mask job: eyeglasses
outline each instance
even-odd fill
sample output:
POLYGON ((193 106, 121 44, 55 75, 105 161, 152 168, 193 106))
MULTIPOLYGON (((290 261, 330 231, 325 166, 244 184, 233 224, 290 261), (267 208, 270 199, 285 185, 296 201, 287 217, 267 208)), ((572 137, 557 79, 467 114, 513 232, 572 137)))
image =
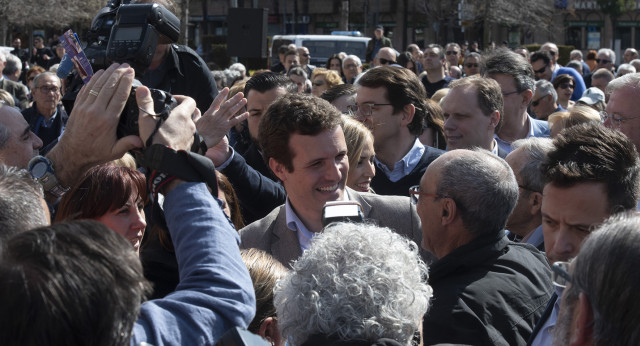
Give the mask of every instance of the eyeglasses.
POLYGON ((603 59, 595 59, 598 64, 607 64, 612 62, 611 60, 603 59))
POLYGON ((392 60, 388 60, 383 58, 379 58, 380 63, 384 65, 389 64, 396 64, 397 62, 392 60))
POLYGON ((480 65, 477 63, 467 63, 464 65, 468 68, 474 67, 478 67, 480 65))
POLYGON ((554 285, 558 287, 565 288, 568 283, 572 282, 572 278, 569 272, 569 268, 570 262, 555 262, 552 266, 552 281, 554 285))
POLYGON ((574 89, 574 85, 570 83, 561 83, 560 85, 559 83, 559 88, 564 89, 574 89))
POLYGON ((420 189, 418 185, 417 185, 410 187, 409 191, 411 203, 415 206, 417 204, 420 197, 421 196, 437 198, 446 198, 446 196, 437 194, 428 193, 420 192, 420 189))
POLYGON ((531 104, 533 107, 537 107, 543 98, 547 96, 546 94, 545 96, 543 96, 534 101, 533 100, 531 104))
POLYGON ((534 70, 534 73, 537 74, 541 74, 545 72, 548 66, 548 64, 545 65, 541 68, 537 70, 534 70))
POLYGON ((600 114, 601 119, 603 123, 608 119, 610 119, 610 121, 614 128, 618 129, 619 128, 620 128, 623 122, 626 121, 638 118, 640 118, 640 114, 639 116, 625 117, 623 117, 618 114, 609 114, 609 113, 605 111, 601 111, 600 114))
POLYGON ((446 55, 456 55, 459 53, 456 51, 446 51, 446 55))
POLYGON ((368 103, 364 103, 360 105, 351 105, 347 106, 348 110, 351 111, 353 114, 357 114, 359 110, 361 112, 360 113, 366 117, 371 116, 373 111, 373 107, 378 106, 388 106, 386 105, 392 106, 392 104, 384 104, 368 103))
POLYGON ((314 81, 312 84, 315 86, 322 86, 326 83, 324 81, 320 80, 318 81, 314 81))
POLYGON ((309 57, 311 55, 309 54, 300 54, 305 57, 309 57))
POLYGON ((37 88, 40 92, 44 94, 52 92, 56 94, 58 93, 60 89, 57 87, 52 87, 42 86, 37 88))

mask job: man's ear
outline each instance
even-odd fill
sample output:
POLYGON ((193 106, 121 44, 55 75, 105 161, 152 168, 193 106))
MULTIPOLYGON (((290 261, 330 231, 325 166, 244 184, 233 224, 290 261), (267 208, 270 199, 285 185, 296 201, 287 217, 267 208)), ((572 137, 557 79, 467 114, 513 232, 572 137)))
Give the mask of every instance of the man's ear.
POLYGON ((287 181, 286 180, 287 175, 288 171, 285 166, 281 163, 277 161, 272 157, 270 158, 269 159, 269 166, 270 168, 277 177, 283 182, 287 181))
POLYGON ((443 226, 448 225, 454 222, 457 214, 457 207, 453 199, 448 198, 444 198, 442 202, 442 211, 441 222, 443 226))
POLYGON ((529 195, 529 199, 530 211, 531 215, 535 215, 541 212, 542 194, 538 192, 531 192, 529 195))
POLYGON ((591 305, 585 293, 581 292, 575 304, 577 304, 573 317, 575 321, 572 325, 573 329, 571 335, 570 344, 571 346, 578 345, 587 345, 592 344, 594 317, 591 305))
POLYGON ((495 110, 489 115, 490 119, 490 125, 494 132, 499 123, 501 115, 499 111, 497 110, 495 110))
POLYGON ((408 104, 403 107, 402 114, 402 126, 408 126, 412 121, 415 114, 415 106, 412 104, 408 104))
POLYGON ((521 105, 525 108, 528 107, 533 97, 533 92, 530 90, 528 89, 524 91, 521 94, 523 98, 523 105, 521 105))
POLYGON ((281 339, 277 324, 277 319, 273 317, 268 317, 261 323, 257 334, 259 335, 271 343, 271 345, 279 345, 281 339))

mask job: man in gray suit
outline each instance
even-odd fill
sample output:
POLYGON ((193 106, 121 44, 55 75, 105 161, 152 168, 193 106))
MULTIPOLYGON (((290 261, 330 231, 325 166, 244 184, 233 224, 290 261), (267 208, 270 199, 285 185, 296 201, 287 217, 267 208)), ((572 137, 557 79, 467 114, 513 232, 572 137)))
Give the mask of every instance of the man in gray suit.
MULTIPOLYGON (((269 167, 284 185, 287 195, 286 204, 274 210, 264 218, 249 225, 240 231, 243 248, 258 248, 271 254, 287 267, 308 248, 314 235, 322 231, 322 210, 327 201, 355 201, 361 205, 366 220, 390 228, 420 244, 422 239, 419 219, 408 197, 382 196, 354 191, 345 187, 348 169, 347 148, 342 128, 342 120, 340 112, 326 101, 308 95, 288 94, 275 101, 264 115, 259 127, 260 144, 269 167)), ((429 263, 430 254, 423 252, 423 257, 429 263)))
MULTIPOLYGON (((0 81, 0 88, 6 91, 13 96, 16 101, 16 105, 21 109, 27 108, 29 103, 27 93, 27 88, 23 85, 19 83, 15 82, 1 76, 0 81)), ((0 71, 4 69, 7 62, 5 53, 0 53, 0 71)))

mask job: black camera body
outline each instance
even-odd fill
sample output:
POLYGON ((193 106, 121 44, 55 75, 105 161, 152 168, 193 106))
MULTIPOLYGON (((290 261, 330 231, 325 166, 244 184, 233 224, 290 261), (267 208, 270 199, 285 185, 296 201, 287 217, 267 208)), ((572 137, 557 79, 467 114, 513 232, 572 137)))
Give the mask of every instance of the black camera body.
POLYGON ((161 35, 166 36, 171 42, 175 42, 179 39, 180 27, 180 20, 173 14, 165 8, 157 4, 131 4, 119 6, 106 49, 107 59, 122 63, 126 62, 132 66, 136 72, 136 77, 140 78, 151 63, 161 35))
MULTIPOLYGON (((151 63, 157 46, 162 35, 166 36, 171 42, 175 42, 179 39, 180 27, 180 20, 173 14, 165 8, 157 4, 128 4, 119 6, 106 48, 106 56, 108 60, 123 63, 128 63, 134 70, 137 79, 142 77, 145 71, 151 63)), ((135 82, 120 118, 117 134, 119 138, 129 135, 139 135, 138 124, 139 111, 135 96, 135 82)), ((156 89, 150 89, 154 104, 154 110, 156 114, 168 114, 177 104, 176 100, 169 93, 156 89)))

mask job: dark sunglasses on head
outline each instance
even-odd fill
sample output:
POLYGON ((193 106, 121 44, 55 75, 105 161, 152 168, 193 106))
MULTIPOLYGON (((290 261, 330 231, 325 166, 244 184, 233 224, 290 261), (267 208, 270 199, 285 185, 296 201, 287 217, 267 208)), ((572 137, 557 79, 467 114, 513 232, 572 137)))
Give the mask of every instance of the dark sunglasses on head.
POLYGON ((389 64, 396 64, 396 61, 384 59, 385 58, 379 58, 380 63, 384 65, 389 64))
POLYGON ((567 89, 569 88, 574 89, 574 85, 570 83, 562 83, 558 86, 562 89, 567 89))
POLYGON ((455 51, 447 51, 446 54, 449 55, 456 55, 459 53, 455 51))
POLYGON ((478 67, 480 65, 477 63, 467 63, 464 65, 468 68, 474 67, 478 67))
POLYGON ((597 64, 598 63, 607 64, 612 62, 611 60, 601 59, 596 59, 597 64))

